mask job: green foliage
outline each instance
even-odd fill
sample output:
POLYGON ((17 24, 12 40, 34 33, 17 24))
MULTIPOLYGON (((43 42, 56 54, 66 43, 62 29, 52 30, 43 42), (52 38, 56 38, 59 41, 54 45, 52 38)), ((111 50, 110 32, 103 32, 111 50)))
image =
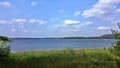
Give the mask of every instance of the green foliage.
POLYGON ((9 57, 10 51, 10 47, 7 43, 12 41, 7 38, 9 37, 1 36, 0 37, 0 59, 1 61, 5 60, 9 57))
POLYGON ((117 30, 113 30, 112 28, 112 33, 117 41, 116 42, 113 47, 114 47, 115 51, 115 55, 120 56, 120 23, 118 23, 118 25, 119 29, 117 30))
POLYGON ((10 59, 9 57, 10 62, 2 63, 0 63, 1 67, 0 68, 117 68, 117 63, 116 65, 114 58, 115 60, 115 56, 107 52, 107 49, 98 48, 96 49, 83 49, 75 50, 71 48, 68 48, 63 50, 58 50, 42 51, 35 51, 21 52, 11 53, 10 55, 10 59))
POLYGON ((8 38, 4 36, 0 36, 0 40, 4 41, 8 41, 8 38))

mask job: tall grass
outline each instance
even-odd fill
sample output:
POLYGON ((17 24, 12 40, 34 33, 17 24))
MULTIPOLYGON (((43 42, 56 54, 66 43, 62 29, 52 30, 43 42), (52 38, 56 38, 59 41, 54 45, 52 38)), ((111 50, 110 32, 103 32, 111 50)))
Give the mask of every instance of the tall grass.
POLYGON ((114 54, 109 53, 109 50, 111 50, 107 48, 103 48, 89 49, 80 49, 76 50, 69 48, 62 50, 58 50, 42 51, 29 51, 23 52, 11 53, 10 56, 9 60, 6 62, 0 62, 0 68, 118 68, 118 66, 116 62, 116 56, 112 55, 114 54))

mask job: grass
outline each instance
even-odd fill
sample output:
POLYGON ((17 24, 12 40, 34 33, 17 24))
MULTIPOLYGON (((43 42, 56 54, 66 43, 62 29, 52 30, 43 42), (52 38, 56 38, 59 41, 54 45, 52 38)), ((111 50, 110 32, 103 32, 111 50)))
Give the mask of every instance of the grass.
POLYGON ((62 50, 57 50, 41 51, 31 51, 21 52, 11 53, 9 59, 4 62, 0 62, 0 68, 119 68, 119 64, 120 62, 119 57, 118 57, 114 55, 109 51, 112 51, 113 53, 113 49, 111 48, 104 48, 88 49, 78 49, 76 50, 69 48, 62 50))

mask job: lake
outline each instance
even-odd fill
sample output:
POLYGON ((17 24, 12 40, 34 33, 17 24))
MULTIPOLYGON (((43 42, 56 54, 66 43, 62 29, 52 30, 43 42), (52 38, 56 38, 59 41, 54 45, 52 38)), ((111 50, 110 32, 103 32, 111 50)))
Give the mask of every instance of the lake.
POLYGON ((60 49, 64 49, 69 47, 72 48, 100 48, 109 47, 113 45, 112 43, 116 42, 115 41, 114 39, 107 39, 103 40, 99 39, 13 39, 11 40, 15 41, 10 44, 11 46, 12 51, 21 51, 36 50, 47 50, 60 49))

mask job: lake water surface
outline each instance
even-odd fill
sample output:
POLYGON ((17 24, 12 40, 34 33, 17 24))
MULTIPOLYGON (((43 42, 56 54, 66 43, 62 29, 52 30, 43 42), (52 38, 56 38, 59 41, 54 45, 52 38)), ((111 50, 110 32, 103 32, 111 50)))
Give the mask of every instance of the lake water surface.
POLYGON ((109 47, 113 45, 112 43, 113 43, 116 41, 112 39, 99 40, 101 39, 11 39, 15 42, 11 43, 11 44, 12 51, 21 51, 36 50, 44 50, 59 49, 64 49, 69 47, 72 48, 100 48, 109 47))

